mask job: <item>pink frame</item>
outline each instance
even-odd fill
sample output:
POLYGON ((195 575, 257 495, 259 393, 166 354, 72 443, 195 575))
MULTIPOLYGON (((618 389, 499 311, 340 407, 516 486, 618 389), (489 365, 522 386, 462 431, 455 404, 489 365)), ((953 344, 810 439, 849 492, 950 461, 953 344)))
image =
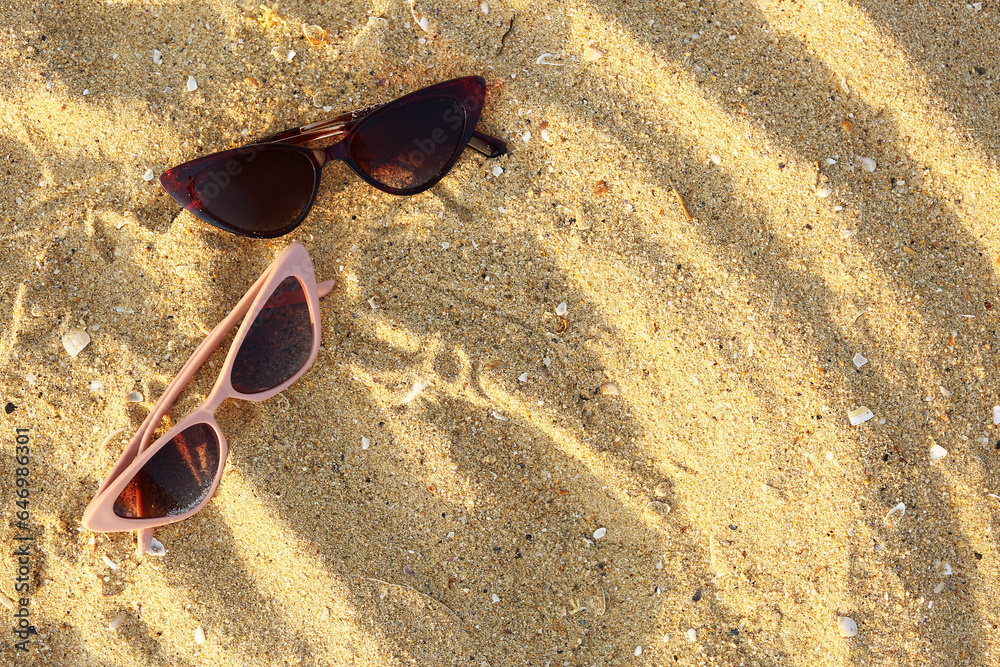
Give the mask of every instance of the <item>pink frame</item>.
POLYGON ((214 416, 216 409, 227 397, 261 402, 275 396, 296 381, 312 364, 318 354, 321 332, 318 299, 330 292, 335 284, 334 279, 317 285, 311 260, 304 246, 296 241, 285 248, 250 288, 230 313, 222 320, 196 349, 155 404, 85 511, 81 522, 87 529, 103 532, 137 531, 138 542, 137 555, 142 556, 151 544, 152 528, 183 520, 200 511, 211 498, 221 478, 228 452, 226 439, 214 416), (204 423, 213 429, 219 444, 219 465, 209 491, 196 507, 183 513, 148 519, 131 519, 118 516, 114 511, 115 501, 137 472, 164 446, 177 434, 197 423, 204 423), (275 388, 255 394, 244 394, 232 388, 231 373, 236 355, 253 322, 276 287, 285 279, 293 276, 299 280, 306 294, 313 330, 312 347, 307 361, 291 378, 275 388), (212 353, 242 318, 241 323, 213 389, 199 407, 150 445, 154 431, 179 394, 212 353))

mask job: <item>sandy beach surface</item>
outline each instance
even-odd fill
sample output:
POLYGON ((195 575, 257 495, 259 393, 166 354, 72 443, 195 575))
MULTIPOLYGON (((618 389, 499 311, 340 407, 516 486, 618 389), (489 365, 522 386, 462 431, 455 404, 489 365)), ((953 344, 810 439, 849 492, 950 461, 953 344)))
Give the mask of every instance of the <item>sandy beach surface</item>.
MULTIPOLYGON (((522 0, 284 2, 268 7, 242 1, 8 0, 0 4, 0 406, 0 589, 4 595, 0 664, 61 666, 330 665, 602 666, 607 665, 1000 665, 1000 521, 998 347, 1000 12, 995 2, 522 0), (266 402, 226 400, 215 415, 230 444, 225 472, 213 499, 195 517, 155 530, 167 554, 136 557, 134 533, 92 533, 81 526, 82 513, 134 432, 188 356, 293 239, 307 246, 320 280, 336 278, 338 287, 321 301, 322 349, 300 381, 266 402), (509 154, 493 160, 469 150, 438 186, 413 197, 377 192, 339 162, 325 168, 317 206, 293 234, 268 241, 227 235, 185 212, 160 188, 158 177, 176 164, 466 74, 486 77, 489 96, 477 129, 507 141, 509 154), (90 342, 73 357, 63 343, 82 331, 90 342)), ((225 351, 216 353, 172 408, 164 430, 199 405, 214 384, 225 351)))

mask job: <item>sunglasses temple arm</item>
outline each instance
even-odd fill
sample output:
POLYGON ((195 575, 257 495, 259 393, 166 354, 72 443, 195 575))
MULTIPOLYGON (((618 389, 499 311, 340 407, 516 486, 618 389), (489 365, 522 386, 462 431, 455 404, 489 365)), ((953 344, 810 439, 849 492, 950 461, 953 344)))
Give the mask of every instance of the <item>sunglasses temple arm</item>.
POLYGON ((467 145, 477 151, 491 158, 498 157, 506 153, 507 149, 506 144, 502 141, 491 136, 476 131, 474 132, 467 145))

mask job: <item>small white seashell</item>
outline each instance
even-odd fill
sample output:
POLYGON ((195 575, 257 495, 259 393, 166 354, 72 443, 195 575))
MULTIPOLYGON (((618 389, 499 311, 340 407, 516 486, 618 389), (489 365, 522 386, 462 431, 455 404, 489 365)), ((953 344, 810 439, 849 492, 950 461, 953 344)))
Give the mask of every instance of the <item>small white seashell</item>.
POLYGON ((112 631, 117 631, 119 627, 120 627, 124 620, 124 616, 118 616, 109 622, 108 629, 112 631))
POLYGON ((194 633, 194 639, 195 643, 199 645, 204 643, 206 639, 206 635, 203 628, 200 624, 196 629, 194 633))
POLYGON ((162 54, 159 50, 153 49, 153 64, 157 65, 161 64, 162 60, 162 54))
POLYGON ((380 302, 378 295, 373 295, 368 301, 370 306, 373 310, 379 308, 380 302))
POLYGON ((89 95, 89 89, 84 89, 83 94, 85 96, 89 95))
POLYGON ((366 437, 362 437, 361 442, 363 451, 364 450, 368 450, 371 444, 371 443, 370 439, 366 437))
POLYGON ((290 49, 285 57, 285 62, 288 63, 292 62, 292 61, 296 55, 296 51, 290 49))
POLYGON ((526 383, 529 375, 528 372, 524 372, 518 377, 518 381, 522 383, 526 383))
POLYGON ((948 451, 939 445, 935 445, 930 448, 929 455, 931 461, 933 462, 939 460, 947 455, 948 451))
POLYGON ((717 165, 721 164, 721 157, 715 154, 710 154, 710 158, 713 163, 717 165))
POLYGON ((873 159, 868 157, 863 157, 860 161, 864 167, 868 172, 874 172, 876 168, 876 163, 873 159))
POLYGON ((994 406, 992 410, 993 412, 993 421, 994 425, 1000 425, 1000 406, 994 406))
POLYGON ((0 602, 11 611, 15 610, 14 609, 14 605, 13 600, 4 593, 0 591, 0 602))
POLYGON ((696 641, 697 637, 697 633, 695 629, 691 628, 685 632, 687 638, 692 642, 696 641))
POLYGON ((852 360, 854 364, 858 369, 868 362, 868 359, 860 353, 856 353, 852 360))
POLYGON ((525 132, 522 136, 522 140, 526 143, 530 142, 531 138, 531 134, 529 130, 528 132, 525 132))
POLYGON ((825 163, 829 166, 835 165, 837 162, 835 159, 831 158, 825 158, 825 163))
POLYGON ((817 11, 821 16, 824 12, 824 3, 818 1, 817 6, 817 11))
POLYGON ((946 583, 942 582, 935 586, 936 587, 932 590, 935 594, 939 594, 944 588, 946 583))
POLYGON ((498 595, 494 593, 491 598, 492 599, 492 603, 499 603, 500 599, 498 595))
POLYGON ((503 168, 498 165, 492 169, 492 175, 496 177, 497 177, 504 173, 504 172, 503 168))
POLYGON ((822 186, 818 186, 815 191, 815 195, 819 198, 827 198, 832 194, 833 190, 828 186, 824 185, 822 186))
POLYGON ((594 532, 593 536, 595 540, 603 538, 607 532, 607 528, 601 527, 594 532))
POLYGON ((852 426, 856 426, 873 418, 874 416, 873 412, 865 406, 861 406, 858 408, 847 413, 852 426))
POLYGON ((649 501, 647 504, 645 509, 662 520, 666 518, 666 515, 670 513, 671 509, 668 504, 658 501, 649 501))
POLYGON ((415 382, 410 391, 401 401, 403 405, 407 404, 419 395, 430 383, 423 380, 419 380, 415 382))
POLYGON ((847 77, 845 76, 841 78, 840 84, 841 88, 845 94, 850 94, 851 92, 847 81, 847 77))
POLYGON ((602 58, 605 54, 600 50, 590 46, 589 46, 584 49, 583 54, 583 62, 592 62, 602 58))
POLYGON ((953 576, 953 571, 951 565, 946 561, 943 565, 943 573, 942 571, 943 576, 953 576))
POLYGON ((448 242, 442 242, 441 244, 441 248, 444 250, 446 250, 450 248, 450 243, 448 242))
POLYGON ((641 645, 637 646, 634 652, 635 657, 636 656, 640 656, 642 654, 643 650, 641 645))
POLYGON ((147 181, 152 181, 154 177, 154 173, 152 169, 147 169, 143 176, 143 179, 147 181))
POLYGON ((103 385, 99 380, 94 380, 89 383, 88 387, 91 392, 98 392, 103 390, 103 385))
POLYGON ((155 538, 151 538, 151 542, 149 547, 146 551, 146 554, 161 557, 165 556, 166 552, 165 546, 155 538))
POLYGON ((890 516, 898 511, 900 519, 905 515, 905 503, 901 502, 895 506, 887 513, 883 519, 883 523, 887 524, 890 516))
POLYGON ((755 347, 754 342, 750 341, 747 346, 747 353, 749 358, 753 357, 755 353, 755 347))
POLYGON ((188 92, 192 92, 197 89, 198 85, 197 82, 193 76, 189 76, 186 85, 188 92))
POLYGON ((599 389, 600 393, 607 395, 620 395, 621 393, 619 388, 616 383, 612 382, 605 382, 600 385, 599 389))
POLYGON ((509 418, 494 409, 491 414, 496 420, 503 422, 508 422, 509 418))
POLYGON ((547 129, 543 129, 542 131, 541 129, 540 135, 543 141, 547 143, 550 142, 550 137, 549 133, 547 129))
POLYGON ((548 367, 551 365, 552 361, 547 355, 545 358, 544 356, 542 362, 544 366, 548 367))
POLYGON ((489 13, 490 9, 490 7, 488 3, 484 1, 480 4, 480 8, 483 14, 485 15, 489 13))
POLYGON ((555 311, 556 315, 562 317, 567 311, 568 307, 566 302, 562 302, 556 307, 555 311))
POLYGON ((88 333, 81 329, 69 331, 62 336, 62 342, 65 349, 70 356, 74 358, 92 341, 88 333))
POLYGON ((105 564, 112 570, 118 570, 119 566, 106 555, 102 555, 102 558, 105 564))
POLYGON ((562 66, 562 63, 550 61, 549 59, 555 57, 552 53, 542 53, 536 60, 536 64, 543 65, 562 66))
POLYGON ((330 617, 330 610, 328 607, 324 607, 320 615, 321 620, 328 620, 330 617))
POLYGON ((838 617, 837 621, 841 636, 846 638, 855 637, 858 633, 858 628, 856 622, 852 619, 848 617, 838 617))

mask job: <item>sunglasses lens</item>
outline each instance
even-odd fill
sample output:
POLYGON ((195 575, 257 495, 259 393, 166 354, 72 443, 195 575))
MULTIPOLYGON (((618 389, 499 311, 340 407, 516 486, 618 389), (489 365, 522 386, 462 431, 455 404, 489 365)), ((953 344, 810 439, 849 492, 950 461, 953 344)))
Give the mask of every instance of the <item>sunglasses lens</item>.
POLYGON ((379 184, 400 191, 416 190, 443 174, 459 149, 466 125, 466 113, 461 103, 453 98, 441 96, 422 99, 399 105, 393 105, 364 122, 352 137, 349 148, 350 156, 361 171, 379 184))
POLYGON ((114 503, 114 514, 124 518, 157 518, 180 514, 192 510, 202 502, 210 489, 220 464, 220 448, 215 432, 208 424, 200 423, 191 426, 178 434, 154 454, 131 480, 114 503))
POLYGON ((297 278, 291 276, 286 278, 278 285, 254 320, 236 355, 231 374, 231 384, 236 391, 246 394, 253 394, 273 389, 293 377, 308 361, 313 346, 313 326, 305 291, 297 278))
POLYGON ((234 227, 253 233, 268 234, 285 228, 295 221, 305 212, 313 198, 316 185, 316 170, 310 158, 302 152, 285 146, 255 146, 242 150, 227 160, 218 162, 197 174, 193 186, 198 202, 215 217, 234 227))

